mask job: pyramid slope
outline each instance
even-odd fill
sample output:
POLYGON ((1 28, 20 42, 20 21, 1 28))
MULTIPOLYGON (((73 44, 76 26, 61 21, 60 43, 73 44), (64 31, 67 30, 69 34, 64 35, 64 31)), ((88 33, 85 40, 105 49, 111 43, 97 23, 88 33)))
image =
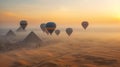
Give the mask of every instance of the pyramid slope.
POLYGON ((16 31, 18 32, 23 31, 24 31, 22 27, 19 27, 16 31))
POLYGON ((7 36, 16 36, 16 34, 11 30, 9 30, 6 35, 7 36))
POLYGON ((34 32, 30 32, 30 33, 24 40, 24 42, 31 43, 40 43, 42 41, 34 32))

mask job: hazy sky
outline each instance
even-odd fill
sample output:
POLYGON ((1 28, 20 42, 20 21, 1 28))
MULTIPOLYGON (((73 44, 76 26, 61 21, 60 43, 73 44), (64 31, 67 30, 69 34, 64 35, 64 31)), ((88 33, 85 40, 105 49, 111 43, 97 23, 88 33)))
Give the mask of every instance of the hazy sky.
POLYGON ((86 20, 93 24, 120 24, 120 0, 0 0, 0 25, 3 25, 18 24, 20 20, 25 19, 29 22, 29 24, 33 25, 34 24, 36 25, 44 22, 53 21, 59 24, 69 24, 67 23, 74 24, 79 24, 83 21, 86 20))

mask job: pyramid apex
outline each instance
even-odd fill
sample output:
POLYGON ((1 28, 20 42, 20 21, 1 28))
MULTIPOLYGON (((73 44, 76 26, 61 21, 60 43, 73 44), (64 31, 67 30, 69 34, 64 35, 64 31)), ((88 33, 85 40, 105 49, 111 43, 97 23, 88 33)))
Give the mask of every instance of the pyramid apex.
POLYGON ((9 30, 6 35, 7 36, 16 36, 15 33, 11 30, 9 30))
POLYGON ((42 40, 36 35, 38 34, 35 34, 32 30, 28 35, 24 40, 24 41, 30 43, 28 42, 32 43, 30 42, 35 43, 40 43, 42 40))

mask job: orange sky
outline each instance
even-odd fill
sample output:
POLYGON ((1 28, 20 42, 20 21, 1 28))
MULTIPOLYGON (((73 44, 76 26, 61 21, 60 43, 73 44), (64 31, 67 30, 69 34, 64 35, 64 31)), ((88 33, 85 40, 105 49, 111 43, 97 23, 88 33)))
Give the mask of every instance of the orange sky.
POLYGON ((0 3, 0 10, 1 8, 0 15, 0 25, 8 25, 13 24, 11 25, 18 24, 19 24, 19 21, 23 19, 27 20, 29 24, 34 25, 32 24, 37 25, 44 22, 45 23, 49 21, 53 21, 59 24, 79 24, 83 21, 86 20, 90 22, 92 24, 120 24, 120 0, 25 0, 19 0, 21 1, 15 0, 1 0, 0 3))

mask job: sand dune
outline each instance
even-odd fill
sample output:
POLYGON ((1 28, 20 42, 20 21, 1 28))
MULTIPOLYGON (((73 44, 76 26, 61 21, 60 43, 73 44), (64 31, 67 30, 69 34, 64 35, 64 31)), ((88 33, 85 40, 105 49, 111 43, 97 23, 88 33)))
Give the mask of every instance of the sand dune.
MULTIPOLYGON (((91 43, 87 44, 83 42, 82 44, 82 42, 79 44, 65 44, 57 43, 59 44, 54 44, 47 46, 39 48, 33 49, 25 49, 14 51, 8 52, 10 53, 6 53, 3 55, 7 56, 13 60, 15 60, 12 63, 12 67, 24 67, 28 66, 33 67, 117 67, 119 64, 120 60, 119 60, 120 58, 117 50, 113 50, 115 51, 111 52, 112 49, 107 47, 107 48, 103 46, 100 44, 96 45, 96 44, 93 43, 95 42, 89 42, 91 43)), ((9 59, 5 59, 6 61, 10 61, 9 59)))
MULTIPOLYGON (((53 36, 51 40, 49 39, 43 42, 42 45, 43 46, 31 48, 22 48, 9 51, 1 53, 0 56, 0 66, 3 67, 119 67, 120 65, 120 49, 119 40, 115 38, 107 38, 102 39, 97 37, 97 38, 89 38, 78 37, 76 33, 74 36, 69 37, 65 37, 65 36, 57 38, 56 36, 53 36)), ((35 45, 34 43, 33 45, 35 45)))

